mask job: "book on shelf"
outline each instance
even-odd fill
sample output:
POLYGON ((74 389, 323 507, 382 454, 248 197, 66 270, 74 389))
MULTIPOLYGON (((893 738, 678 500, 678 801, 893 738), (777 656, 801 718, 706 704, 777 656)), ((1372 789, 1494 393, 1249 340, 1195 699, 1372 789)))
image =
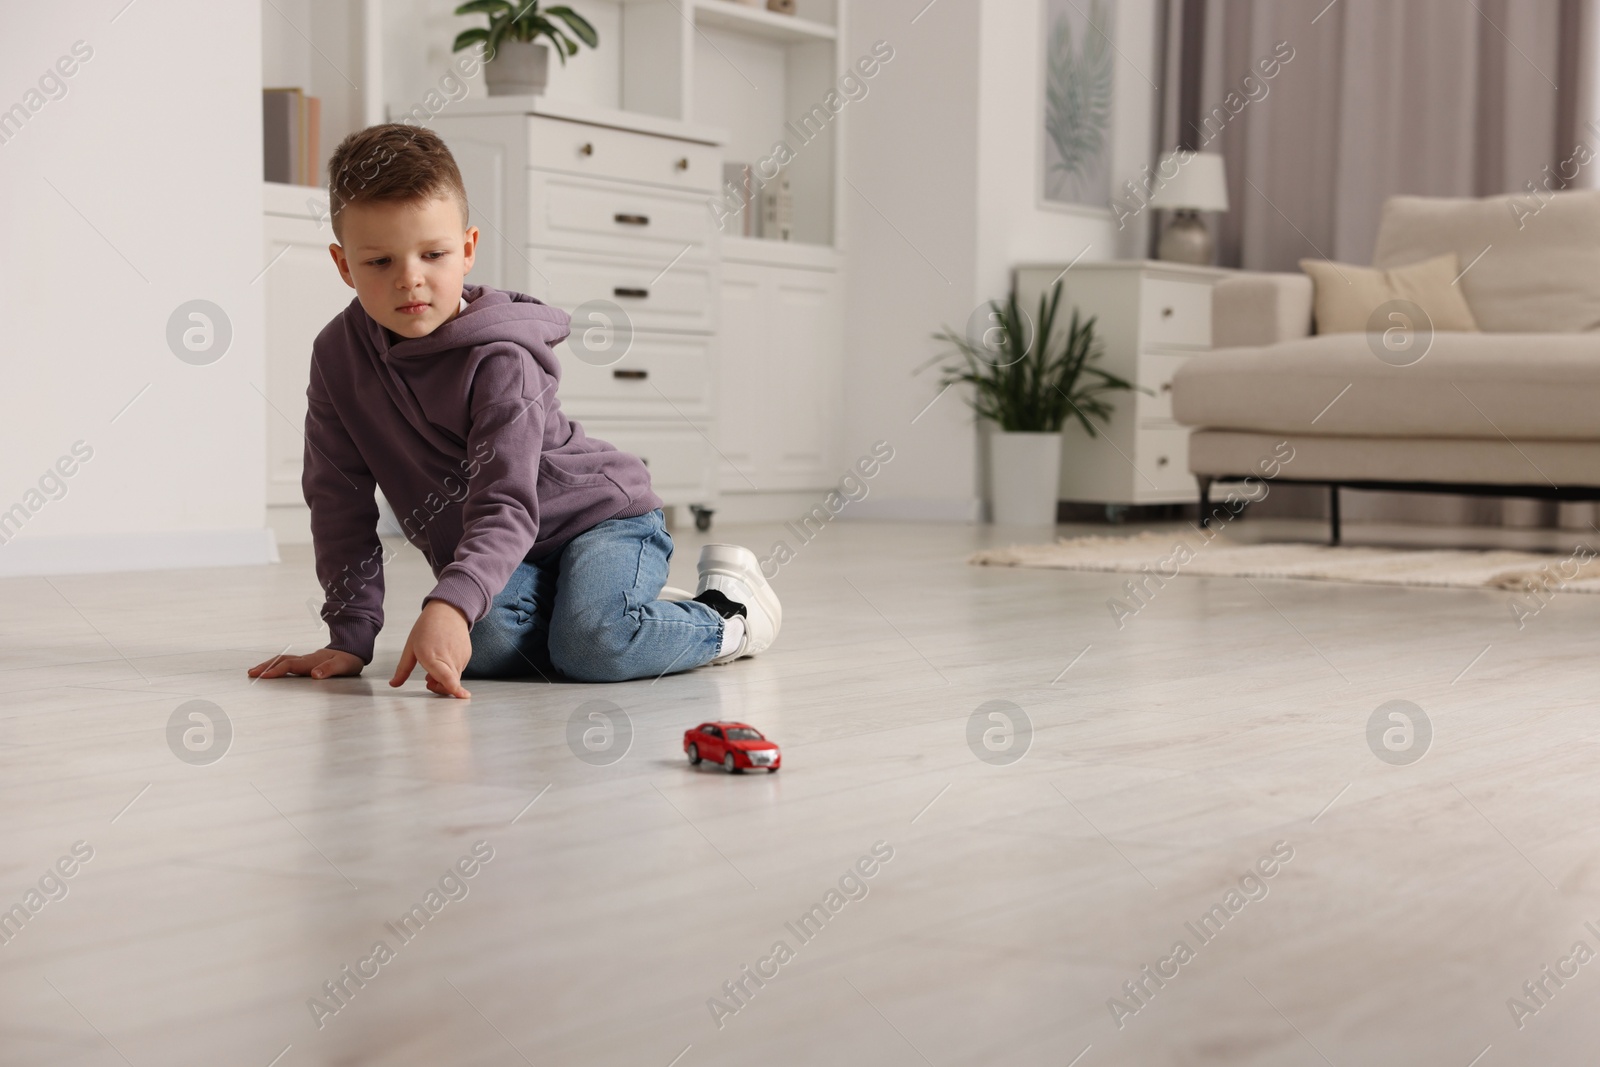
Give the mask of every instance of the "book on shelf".
POLYGON ((794 207, 791 183, 787 173, 781 170, 777 177, 760 190, 761 220, 759 237, 770 240, 789 241, 793 240, 794 216, 794 207))
POLYGON ((740 205, 736 218, 739 237, 755 237, 755 225, 757 188, 753 168, 750 164, 727 162, 724 166, 724 191, 730 204, 740 205))
POLYGON ((320 185, 322 165, 320 153, 321 99, 307 94, 299 87, 263 89, 264 180, 310 186, 320 185))

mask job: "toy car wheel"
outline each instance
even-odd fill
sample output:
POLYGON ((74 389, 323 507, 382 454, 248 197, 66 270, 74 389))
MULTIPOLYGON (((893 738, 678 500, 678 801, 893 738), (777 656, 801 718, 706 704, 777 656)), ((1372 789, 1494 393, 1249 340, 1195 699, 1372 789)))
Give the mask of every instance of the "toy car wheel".
POLYGON ((740 773, 740 769, 735 764, 734 755, 730 752, 725 755, 723 763, 724 768, 729 774, 740 773))
POLYGON ((697 765, 703 761, 698 750, 697 744, 691 743, 687 750, 688 759, 691 765, 697 765))

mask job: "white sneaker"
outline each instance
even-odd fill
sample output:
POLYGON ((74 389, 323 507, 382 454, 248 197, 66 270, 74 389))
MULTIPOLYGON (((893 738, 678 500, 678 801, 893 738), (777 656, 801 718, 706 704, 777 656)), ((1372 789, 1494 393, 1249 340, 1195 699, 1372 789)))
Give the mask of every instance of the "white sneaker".
POLYGON ((661 591, 657 599, 664 601, 685 601, 693 599, 693 594, 688 591, 678 587, 668 586, 664 586, 661 591))
POLYGON ((752 551, 741 546, 725 544, 703 545, 698 565, 699 576, 696 595, 715 590, 746 609, 746 633, 738 648, 712 662, 723 663, 764 652, 775 641, 781 628, 782 611, 778 598, 761 571, 758 559, 752 551))

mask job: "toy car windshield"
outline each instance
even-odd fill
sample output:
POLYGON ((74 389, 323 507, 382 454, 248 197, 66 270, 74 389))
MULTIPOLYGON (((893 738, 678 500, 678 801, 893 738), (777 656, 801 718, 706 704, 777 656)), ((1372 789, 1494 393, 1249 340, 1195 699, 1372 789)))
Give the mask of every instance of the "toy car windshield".
POLYGON ((727 738, 730 740, 762 740, 763 738, 759 732, 750 728, 730 728, 727 732, 727 738))

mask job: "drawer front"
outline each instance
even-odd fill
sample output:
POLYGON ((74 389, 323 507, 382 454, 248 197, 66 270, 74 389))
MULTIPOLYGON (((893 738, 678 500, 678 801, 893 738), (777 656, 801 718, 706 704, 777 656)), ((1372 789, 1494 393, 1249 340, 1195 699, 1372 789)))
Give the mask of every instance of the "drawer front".
POLYGON ((1170 346, 1202 349, 1211 347, 1211 287, 1209 283, 1146 277, 1141 279, 1141 345, 1170 346))
POLYGON ((713 328, 712 306, 713 276, 709 264, 681 261, 663 275, 666 264, 572 252, 530 249, 527 256, 532 267, 531 290, 546 302, 574 314, 587 301, 604 300, 623 308, 634 330, 709 331, 713 328))
MULTIPOLYGON (((686 417, 703 421, 710 417, 710 337, 641 334, 634 336, 625 356, 613 364, 600 367, 580 357, 569 342, 555 348, 562 365, 562 377, 558 391, 564 410, 581 421, 588 415, 607 418, 643 418, 669 421, 686 417)), ((574 333, 584 326, 574 322, 574 333)))
POLYGON ((538 246, 586 249, 661 258, 658 271, 682 251, 684 259, 708 259, 715 238, 712 214, 704 195, 603 180, 528 171, 530 203, 528 243, 538 246))
POLYGON ((688 424, 650 424, 589 420, 580 420, 587 435, 607 442, 644 460, 651 474, 652 488, 667 504, 707 503, 715 498, 712 481, 714 453, 708 441, 688 424))
POLYGON ((712 193, 721 186, 720 148, 709 145, 543 117, 529 117, 529 167, 712 193))
POLYGON ((1152 419, 1170 421, 1172 417, 1172 379, 1177 370, 1187 362, 1190 356, 1160 353, 1142 353, 1138 358, 1138 384, 1142 387, 1154 391, 1154 396, 1141 393, 1137 395, 1137 413, 1141 421, 1152 419))
POLYGON ((1158 490, 1194 491, 1196 483, 1188 468, 1187 455, 1189 430, 1174 424, 1141 424, 1136 432, 1134 460, 1143 477, 1137 477, 1139 487, 1148 488, 1152 482, 1158 490))

